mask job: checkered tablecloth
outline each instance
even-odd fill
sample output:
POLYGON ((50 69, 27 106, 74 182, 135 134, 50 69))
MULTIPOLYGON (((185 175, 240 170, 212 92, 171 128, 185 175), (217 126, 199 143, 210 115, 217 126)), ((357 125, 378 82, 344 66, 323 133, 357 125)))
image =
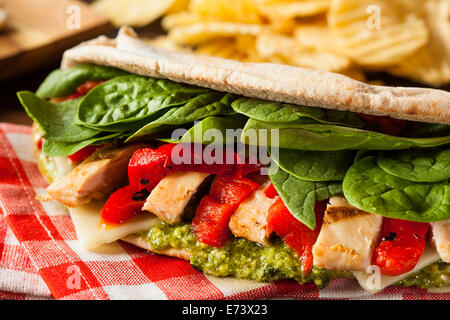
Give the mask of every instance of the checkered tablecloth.
POLYGON ((56 202, 40 202, 35 196, 45 192, 46 183, 37 168, 32 149, 30 127, 0 123, 0 299, 201 299, 265 299, 278 298, 313 299, 450 299, 450 293, 429 293, 425 290, 414 288, 387 288, 381 293, 373 296, 363 291, 355 280, 334 280, 326 289, 318 291, 314 285, 300 285, 292 281, 283 281, 272 284, 267 284, 250 281, 211 277, 193 269, 187 262, 174 258, 153 254, 123 242, 106 245, 95 251, 88 252, 81 249, 70 217, 64 207, 56 202))

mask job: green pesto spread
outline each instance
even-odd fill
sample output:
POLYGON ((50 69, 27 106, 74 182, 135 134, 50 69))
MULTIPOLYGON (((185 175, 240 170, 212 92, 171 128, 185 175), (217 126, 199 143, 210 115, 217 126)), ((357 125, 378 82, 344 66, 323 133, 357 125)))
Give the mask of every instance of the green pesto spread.
POLYGON ((301 284, 313 282, 320 288, 325 287, 331 279, 339 277, 351 277, 351 273, 330 271, 314 267, 308 275, 303 275, 297 254, 280 240, 273 241, 269 247, 248 240, 244 238, 237 238, 231 237, 225 246, 221 248, 212 247, 198 242, 192 233, 189 223, 174 226, 164 223, 157 223, 149 231, 144 234, 145 238, 156 251, 172 248, 188 250, 191 254, 190 262, 193 267, 215 276, 223 277, 227 276, 266 282, 271 282, 283 279, 294 279, 301 284))
MULTIPOLYGON (((177 225, 171 225, 161 222, 151 227, 143 236, 157 252, 167 249, 183 249, 189 251, 191 255, 190 262, 193 267, 213 276, 242 278, 265 282, 271 282, 283 279, 293 279, 302 284, 307 283, 314 283, 320 288, 325 287, 332 278, 350 278, 354 276, 349 272, 326 270, 315 266, 308 275, 303 275, 297 254, 279 239, 271 241, 270 245, 266 246, 241 238, 231 237, 225 246, 221 248, 212 247, 198 242, 193 234, 189 223, 177 225)), ((395 285, 410 286, 416 285, 423 288, 440 287, 448 285, 450 274, 449 264, 442 262, 437 262, 411 275, 395 285)))

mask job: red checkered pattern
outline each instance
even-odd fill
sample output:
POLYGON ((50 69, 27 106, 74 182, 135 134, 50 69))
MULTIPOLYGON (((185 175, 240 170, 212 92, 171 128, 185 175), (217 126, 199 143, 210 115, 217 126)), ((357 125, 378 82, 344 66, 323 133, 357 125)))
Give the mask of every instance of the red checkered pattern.
POLYGON ((33 154, 29 127, 6 124, 0 124, 0 298, 11 299, 54 298, 59 299, 256 299, 277 298, 302 299, 450 299, 450 293, 437 294, 414 288, 389 288, 374 296, 364 292, 354 280, 335 280, 325 289, 319 292, 314 285, 300 285, 292 281, 283 281, 272 284, 265 284, 252 281, 211 277, 193 269, 187 262, 174 258, 152 254, 126 243, 118 242, 104 246, 98 250, 91 252, 84 251, 79 246, 73 225, 67 212, 61 205, 51 202, 41 202, 36 199, 36 194, 42 194, 46 185, 36 166, 33 154))

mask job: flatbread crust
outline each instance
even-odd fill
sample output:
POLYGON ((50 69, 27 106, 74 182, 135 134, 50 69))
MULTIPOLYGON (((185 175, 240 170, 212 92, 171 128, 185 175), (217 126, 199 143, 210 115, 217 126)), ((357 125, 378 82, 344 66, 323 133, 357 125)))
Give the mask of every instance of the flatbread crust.
POLYGON ((132 29, 123 26, 116 39, 109 39, 103 36, 81 44, 65 52, 62 63, 62 69, 82 63, 91 63, 115 67, 141 75, 169 79, 175 81, 266 100, 357 112, 375 115, 385 115, 395 118, 414 121, 435 123, 450 124, 450 92, 435 89, 376 86, 360 82, 340 74, 269 63, 246 63, 214 57, 181 52, 174 52, 152 47, 138 38, 132 29))
POLYGON ((182 249, 177 249, 173 248, 162 250, 159 251, 154 249, 149 242, 144 240, 141 236, 137 235, 131 235, 121 239, 121 240, 134 245, 136 246, 155 253, 174 257, 189 261, 190 259, 191 254, 186 250, 182 249))

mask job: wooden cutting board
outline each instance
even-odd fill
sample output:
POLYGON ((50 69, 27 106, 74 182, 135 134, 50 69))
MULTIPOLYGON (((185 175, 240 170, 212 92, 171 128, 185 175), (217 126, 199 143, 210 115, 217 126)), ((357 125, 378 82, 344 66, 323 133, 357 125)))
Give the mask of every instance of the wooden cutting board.
POLYGON ((4 8, 7 12, 8 16, 5 28, 0 31, 0 82, 25 72, 33 70, 61 59, 63 51, 83 41, 108 32, 113 28, 107 19, 91 9, 88 4, 79 1, 67 0, 3 0, 4 8))

